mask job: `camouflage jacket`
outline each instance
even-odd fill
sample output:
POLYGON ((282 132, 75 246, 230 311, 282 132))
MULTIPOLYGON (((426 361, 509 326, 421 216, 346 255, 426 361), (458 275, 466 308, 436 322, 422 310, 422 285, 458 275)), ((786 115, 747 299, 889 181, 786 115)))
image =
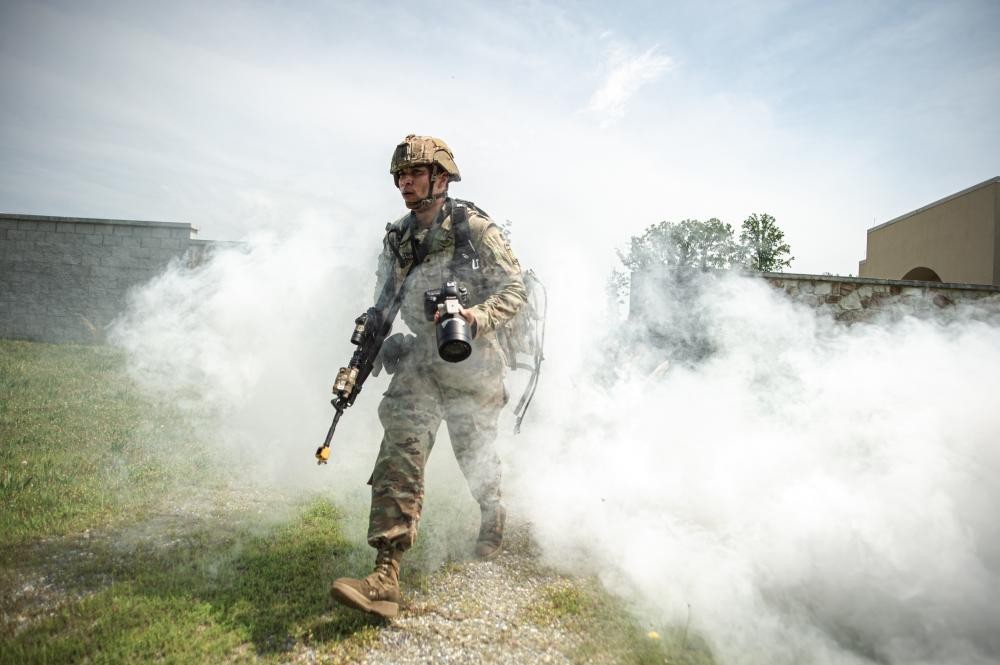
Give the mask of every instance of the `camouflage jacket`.
MULTIPOLYGON (((494 331, 513 317, 527 297, 519 263, 498 226, 474 207, 467 207, 470 238, 479 256, 481 278, 471 283, 460 283, 470 291, 470 308, 477 322, 477 340, 496 345, 494 331)), ((445 281, 453 278, 451 267, 455 242, 450 211, 452 202, 449 198, 445 205, 445 216, 440 229, 433 237, 424 262, 416 267, 410 276, 400 310, 403 321, 418 336, 434 336, 434 324, 425 320, 423 309, 423 297, 426 290, 441 288, 445 281)), ((379 258, 376 274, 375 297, 377 302, 387 279, 392 279, 397 290, 405 277, 413 258, 414 240, 418 246, 432 230, 417 228, 416 216, 411 213, 388 225, 383 250, 379 258), (402 259, 402 266, 391 249, 394 244, 402 259)))

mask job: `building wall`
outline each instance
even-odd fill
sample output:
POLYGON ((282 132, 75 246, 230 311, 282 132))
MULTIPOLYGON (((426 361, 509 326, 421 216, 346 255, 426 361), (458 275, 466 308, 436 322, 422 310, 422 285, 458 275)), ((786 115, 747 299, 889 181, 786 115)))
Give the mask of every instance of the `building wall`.
POLYGON ((112 320, 123 311, 129 289, 161 273, 171 260, 183 256, 193 246, 192 236, 196 231, 191 224, 0 214, 0 337, 52 342, 101 342, 112 320))
MULTIPOLYGON (((985 182, 868 230, 866 257, 859 265, 859 277, 901 280, 917 268, 929 268, 942 282, 995 285, 1000 285, 1000 176, 985 182)), ((934 279, 928 272, 922 272, 921 279, 934 279)))

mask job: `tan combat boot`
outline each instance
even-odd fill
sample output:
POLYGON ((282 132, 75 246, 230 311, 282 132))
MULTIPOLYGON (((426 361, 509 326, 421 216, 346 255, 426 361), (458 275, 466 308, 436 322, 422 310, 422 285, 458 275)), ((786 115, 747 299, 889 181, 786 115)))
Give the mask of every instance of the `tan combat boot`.
POLYGON ((334 599, 347 606, 385 618, 395 617, 398 613, 402 598, 399 588, 399 573, 402 551, 387 546, 379 549, 374 571, 362 580, 347 578, 340 578, 334 581, 331 587, 331 594, 334 599))
POLYGON ((481 526, 475 549, 476 556, 484 560, 492 559, 502 552, 503 533, 506 516, 505 508, 499 503, 481 507, 481 526))

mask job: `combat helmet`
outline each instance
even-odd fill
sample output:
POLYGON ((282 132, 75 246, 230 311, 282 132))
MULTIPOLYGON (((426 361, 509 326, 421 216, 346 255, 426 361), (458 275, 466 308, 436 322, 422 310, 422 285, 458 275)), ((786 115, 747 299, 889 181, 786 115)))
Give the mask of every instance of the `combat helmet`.
POLYGON ((440 170, 446 172, 449 176, 449 180, 457 182, 461 180, 460 172, 454 160, 453 153, 443 140, 427 136, 417 136, 412 134, 405 137, 403 141, 397 145, 392 157, 390 171, 398 187, 398 173, 403 169, 419 166, 431 166, 433 176, 440 170))

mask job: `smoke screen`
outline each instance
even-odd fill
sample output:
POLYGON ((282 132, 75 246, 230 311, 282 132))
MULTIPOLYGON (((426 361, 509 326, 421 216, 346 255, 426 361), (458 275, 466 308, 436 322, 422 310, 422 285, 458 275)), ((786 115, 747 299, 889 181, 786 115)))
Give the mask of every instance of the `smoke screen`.
MULTIPOLYGON (((652 329, 622 319, 600 303, 581 306, 579 294, 601 292, 604 276, 589 256, 564 256, 534 266, 549 289, 548 347, 539 389, 521 435, 509 435, 510 414, 501 422, 506 495, 513 521, 528 523, 547 563, 567 573, 596 575, 650 626, 688 623, 708 641, 720 663, 988 663, 1000 660, 1000 485, 999 334, 996 298, 974 307, 959 304, 944 317, 917 319, 898 312, 872 324, 840 325, 784 298, 759 279, 713 274, 684 289, 664 289, 652 307, 663 314, 652 329)), ((194 269, 179 264, 134 294, 128 313, 118 322, 113 338, 129 355, 131 373, 144 388, 206 417, 221 453, 240 446, 244 478, 292 492, 327 494, 346 505, 359 540, 363 540, 368 478, 381 435, 375 411, 387 377, 372 378, 338 429, 330 466, 317 469, 311 456, 330 423, 329 383, 353 350, 348 342, 353 318, 370 304, 379 234, 306 217, 281 236, 252 238, 242 250, 219 250, 207 264, 194 269)), ((426 518, 441 557, 464 553, 477 515, 441 429, 428 469, 426 518), (433 525, 449 510, 473 520, 460 534, 433 525)), ((515 400, 526 376, 509 378, 515 400)))

